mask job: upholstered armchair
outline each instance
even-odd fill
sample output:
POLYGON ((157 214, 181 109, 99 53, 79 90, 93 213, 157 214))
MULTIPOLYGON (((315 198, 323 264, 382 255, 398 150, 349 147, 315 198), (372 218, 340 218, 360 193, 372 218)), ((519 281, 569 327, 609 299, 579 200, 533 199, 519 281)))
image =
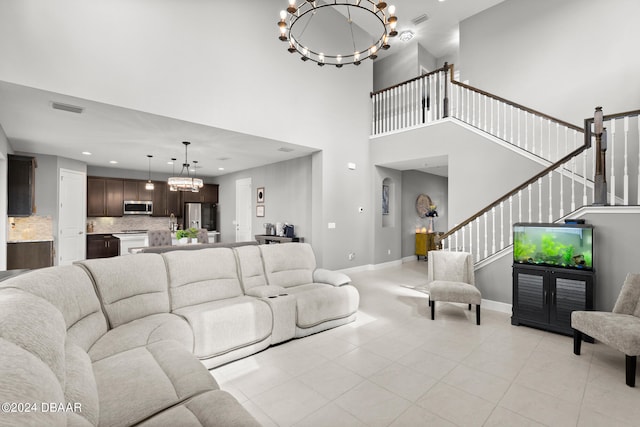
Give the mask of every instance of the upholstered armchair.
POLYGON ((580 354, 582 340, 585 335, 595 339, 625 354, 626 360, 626 384, 631 387, 635 387, 635 383, 637 356, 640 355, 640 274, 628 274, 623 285, 612 312, 592 311, 574 311, 571 315, 571 325, 574 330, 574 354, 580 354))
POLYGON ((476 306, 476 323, 480 326, 480 315, 481 293, 475 286, 473 259, 471 253, 463 252, 441 251, 429 251, 428 262, 428 280, 427 289, 429 293, 429 304, 431 308, 431 315, 432 321, 435 317, 435 307, 437 301, 442 301, 468 304, 470 310, 472 304, 476 306))
POLYGON ((172 245, 171 230, 150 230, 147 232, 148 240, 148 246, 167 246, 172 245))
POLYGON ((208 230, 203 228, 202 228, 198 230, 197 235, 197 239, 198 243, 209 243, 209 241, 208 230))

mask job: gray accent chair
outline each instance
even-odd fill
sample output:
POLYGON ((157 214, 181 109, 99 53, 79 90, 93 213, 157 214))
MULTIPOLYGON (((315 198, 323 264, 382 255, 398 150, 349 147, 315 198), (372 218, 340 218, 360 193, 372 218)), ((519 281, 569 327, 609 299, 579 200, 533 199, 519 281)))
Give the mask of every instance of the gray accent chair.
POLYGON ((581 345, 582 340, 590 337, 618 350, 625 354, 626 362, 626 384, 631 387, 635 387, 637 357, 640 353, 640 273, 629 273, 626 278, 612 312, 592 311, 574 311, 571 315, 571 325, 574 330, 574 354, 580 355, 581 345))
POLYGON ((199 228, 197 235, 197 239, 198 243, 209 243, 208 229, 201 228, 200 230, 199 228))
POLYGON ((429 305, 431 309, 431 319, 435 320, 435 311, 436 301, 441 301, 468 304, 470 311, 472 304, 476 306, 476 324, 480 326, 480 315, 481 293, 475 286, 474 267, 472 255, 466 252, 442 251, 430 251, 428 258, 428 282, 427 289, 429 293, 429 305))
POLYGON ((171 230, 150 230, 147 232, 148 240, 148 246, 152 247, 155 246, 165 246, 172 245, 171 230))

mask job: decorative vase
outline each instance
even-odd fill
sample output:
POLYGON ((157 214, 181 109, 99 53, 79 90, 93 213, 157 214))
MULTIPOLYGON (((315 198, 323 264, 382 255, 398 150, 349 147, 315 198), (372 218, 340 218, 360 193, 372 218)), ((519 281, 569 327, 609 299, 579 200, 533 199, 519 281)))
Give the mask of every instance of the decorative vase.
POLYGON ((429 226, 427 232, 429 233, 433 233, 434 229, 433 231, 433 217, 430 217, 429 220, 429 226))
POLYGON ((179 239, 178 239, 177 243, 182 245, 183 244, 187 244, 189 240, 189 238, 187 237, 183 237, 179 239))

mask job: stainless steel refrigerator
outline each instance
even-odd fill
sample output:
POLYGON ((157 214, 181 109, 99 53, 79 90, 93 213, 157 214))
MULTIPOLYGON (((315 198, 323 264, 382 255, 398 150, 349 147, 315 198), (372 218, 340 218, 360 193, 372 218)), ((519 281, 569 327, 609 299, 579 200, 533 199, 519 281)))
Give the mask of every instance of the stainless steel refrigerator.
POLYGON ((204 228, 210 231, 217 231, 216 218, 216 204, 210 203, 192 203, 188 202, 184 204, 184 212, 183 225, 184 229, 192 227, 199 229, 200 228, 204 228))

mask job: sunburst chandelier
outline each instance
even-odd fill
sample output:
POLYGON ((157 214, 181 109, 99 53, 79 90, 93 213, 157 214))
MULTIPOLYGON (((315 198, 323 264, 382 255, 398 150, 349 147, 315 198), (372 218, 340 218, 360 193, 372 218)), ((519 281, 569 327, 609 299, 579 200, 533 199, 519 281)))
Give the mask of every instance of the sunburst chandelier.
POLYGON ((289 6, 280 12, 280 20, 278 24, 280 31, 279 39, 289 44, 288 49, 290 53, 299 52, 303 61, 311 60, 321 66, 334 65, 339 68, 346 64, 360 65, 363 60, 376 58, 380 49, 389 49, 389 38, 398 35, 396 30, 397 20, 394 6, 389 6, 383 1, 362 0, 340 1, 316 1, 302 0, 298 7, 295 0, 289 0, 289 6), (338 38, 346 39, 349 46, 338 52, 330 51, 335 48, 330 41, 338 38), (368 34, 362 38, 363 31, 368 34))
POLYGON ((182 166, 179 176, 173 176, 168 179, 168 184, 171 191, 184 191, 199 192, 199 189, 203 187, 203 180, 195 177, 191 177, 189 170, 190 165, 188 162, 187 149, 191 142, 185 141, 181 143, 185 146, 185 161, 182 166), (183 173, 186 168, 186 176, 183 176, 183 173))

